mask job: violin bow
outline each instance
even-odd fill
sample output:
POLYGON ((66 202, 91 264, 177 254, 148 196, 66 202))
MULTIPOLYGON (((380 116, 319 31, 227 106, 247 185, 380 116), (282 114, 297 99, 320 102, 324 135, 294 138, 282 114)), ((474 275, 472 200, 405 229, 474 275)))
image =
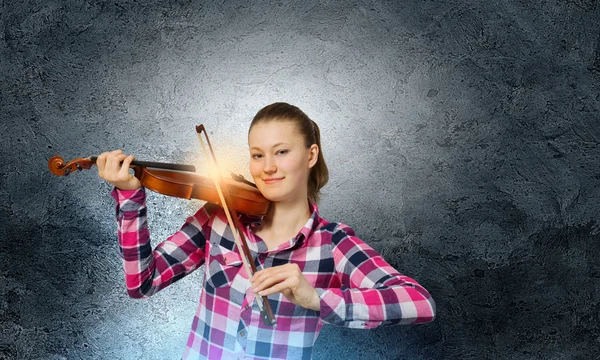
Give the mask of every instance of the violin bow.
MULTIPOLYGON (((221 186, 221 177, 216 157, 215 155, 206 130, 203 124, 196 125, 196 131, 200 141, 204 154, 208 153, 201 135, 203 133, 209 148, 216 174, 214 175, 215 179, 215 184, 221 203, 223 207, 233 234, 235 239, 236 246, 240 249, 242 261, 250 278, 257 270, 248 247, 246 240, 243 234, 242 228, 239 222, 237 212, 228 206, 228 196, 223 193, 221 186)), ((260 311, 261 317, 265 325, 276 327, 277 325, 269 302, 267 296, 258 296, 257 294, 256 298, 260 311)))

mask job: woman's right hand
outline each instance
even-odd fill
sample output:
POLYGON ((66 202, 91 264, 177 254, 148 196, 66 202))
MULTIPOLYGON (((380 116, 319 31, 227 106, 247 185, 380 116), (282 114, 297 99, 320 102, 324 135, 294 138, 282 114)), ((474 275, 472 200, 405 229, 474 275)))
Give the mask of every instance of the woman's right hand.
POLYGON ((132 155, 127 156, 120 150, 116 150, 111 152, 105 152, 98 156, 96 161, 96 165, 98 169, 98 173, 100 177, 113 185, 120 190, 134 190, 139 188, 142 186, 139 180, 134 175, 129 172, 130 163, 136 158, 132 155), (123 163, 121 166, 121 160, 123 163))

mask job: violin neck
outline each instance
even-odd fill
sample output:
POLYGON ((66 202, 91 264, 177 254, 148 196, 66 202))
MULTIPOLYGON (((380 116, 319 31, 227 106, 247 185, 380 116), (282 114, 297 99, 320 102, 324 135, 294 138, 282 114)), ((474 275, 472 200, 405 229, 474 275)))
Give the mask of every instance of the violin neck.
MULTIPOLYGON (((183 164, 178 164, 157 162, 141 161, 135 160, 131 162, 131 166, 138 166, 142 167, 162 169, 171 170, 191 172, 196 172, 195 166, 191 165, 183 164)), ((95 164, 98 156, 93 156, 89 158, 93 164, 95 164)))

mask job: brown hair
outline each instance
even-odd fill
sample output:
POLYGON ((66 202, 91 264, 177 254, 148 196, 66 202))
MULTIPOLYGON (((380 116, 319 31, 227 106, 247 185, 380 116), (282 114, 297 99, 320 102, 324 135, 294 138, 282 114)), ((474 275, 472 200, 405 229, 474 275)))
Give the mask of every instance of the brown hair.
POLYGON ((313 202, 318 203, 320 198, 320 189, 327 184, 329 177, 329 172, 324 159, 320 139, 320 130, 316 123, 312 120, 301 110, 297 107, 283 102, 277 102, 262 108, 254 117, 250 126, 249 131, 258 123, 274 121, 289 121, 295 124, 296 128, 304 139, 307 148, 313 144, 317 145, 319 149, 317 162, 311 169, 308 180, 308 198, 313 202))

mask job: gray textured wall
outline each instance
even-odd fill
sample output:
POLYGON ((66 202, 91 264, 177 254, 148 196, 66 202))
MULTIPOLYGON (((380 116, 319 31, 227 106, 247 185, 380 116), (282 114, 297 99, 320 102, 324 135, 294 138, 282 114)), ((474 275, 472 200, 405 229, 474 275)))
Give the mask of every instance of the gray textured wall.
MULTIPOLYGON (((45 162, 56 153, 69 160, 121 148, 143 160, 203 164, 194 125, 204 123, 211 132, 216 151, 230 169, 247 175, 246 131, 251 118, 260 107, 278 100, 297 104, 319 123, 324 137, 323 150, 332 175, 320 208, 328 220, 345 222, 402 272, 412 276, 430 290, 438 304, 438 319, 431 324, 362 331, 325 327, 316 345, 316 359, 584 359, 599 358, 600 261, 599 209, 600 7, 595 0, 386 1, 316 2, 264 1, 252 6, 244 2, 0 0, 0 175, 0 359, 177 359, 181 356, 200 291, 201 270, 148 300, 128 299, 117 251, 114 203, 95 169, 61 178, 50 175, 45 162)), ((154 244, 174 232, 202 203, 149 194, 149 222, 154 244)))

